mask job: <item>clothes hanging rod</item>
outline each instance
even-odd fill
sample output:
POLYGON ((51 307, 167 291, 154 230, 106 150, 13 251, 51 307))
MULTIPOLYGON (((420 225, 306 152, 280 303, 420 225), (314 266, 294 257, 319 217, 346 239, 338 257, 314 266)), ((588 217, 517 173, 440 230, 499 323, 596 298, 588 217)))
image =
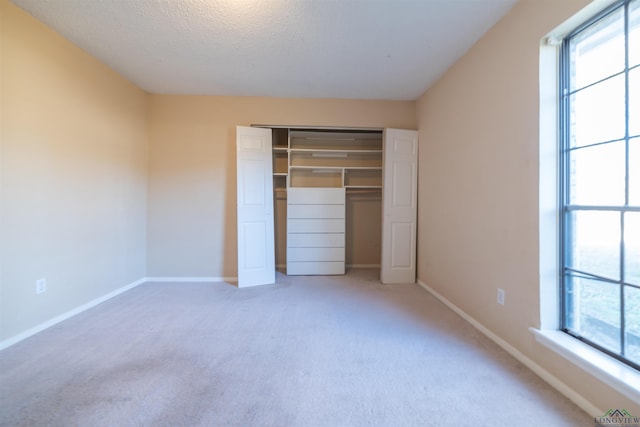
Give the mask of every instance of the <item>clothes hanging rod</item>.
POLYGON ((305 139, 310 140, 330 141, 356 141, 356 138, 344 138, 324 137, 305 137, 305 139))
POLYGON ((342 171, 339 169, 314 169, 313 168, 312 173, 317 174, 334 174, 339 173, 342 171))
POLYGON ((376 132, 382 132, 386 128, 374 127, 358 127, 336 126, 322 126, 300 125, 285 125, 263 124, 251 124, 251 127, 257 127, 277 129, 288 129, 294 131, 298 130, 309 131, 315 130, 324 131, 354 131, 359 132, 363 131, 376 132))
POLYGON ((349 154, 345 153, 335 153, 337 152, 329 153, 322 153, 314 152, 310 155, 313 157, 320 158, 347 158, 349 154))

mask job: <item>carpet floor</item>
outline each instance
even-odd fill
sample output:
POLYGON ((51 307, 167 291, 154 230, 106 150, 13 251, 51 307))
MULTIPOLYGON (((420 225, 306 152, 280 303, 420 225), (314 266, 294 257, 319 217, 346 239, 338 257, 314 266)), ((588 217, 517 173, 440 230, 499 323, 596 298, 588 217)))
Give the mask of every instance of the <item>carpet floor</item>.
POLYGON ((461 426, 593 426, 593 419, 417 285, 380 285, 377 270, 355 270, 344 276, 278 277, 277 285, 240 289, 225 283, 146 283, 14 345, 0 352, 0 426, 461 426))

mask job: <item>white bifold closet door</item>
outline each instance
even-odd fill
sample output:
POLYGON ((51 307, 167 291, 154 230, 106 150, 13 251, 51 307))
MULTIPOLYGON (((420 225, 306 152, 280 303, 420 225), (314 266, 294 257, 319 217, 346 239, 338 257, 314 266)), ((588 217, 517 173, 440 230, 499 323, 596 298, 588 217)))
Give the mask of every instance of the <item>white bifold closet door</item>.
POLYGON ((417 173, 418 151, 418 132, 412 130, 384 129, 384 147, 383 214, 381 273, 381 283, 414 283, 416 279, 416 243, 417 221, 417 173))
POLYGON ((237 154, 237 222, 238 266, 238 287, 244 287, 275 283, 275 259, 272 161, 272 129, 246 127, 238 126, 236 142, 237 154))

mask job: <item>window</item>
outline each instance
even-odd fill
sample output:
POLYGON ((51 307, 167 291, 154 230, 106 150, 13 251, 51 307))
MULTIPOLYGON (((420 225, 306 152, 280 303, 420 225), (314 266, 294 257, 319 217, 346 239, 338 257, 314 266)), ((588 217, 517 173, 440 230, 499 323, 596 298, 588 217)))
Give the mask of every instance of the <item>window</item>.
POLYGON ((563 41, 560 59, 561 121, 561 267, 561 326, 564 331, 640 370, 640 0, 625 0, 617 3, 568 35, 563 41))

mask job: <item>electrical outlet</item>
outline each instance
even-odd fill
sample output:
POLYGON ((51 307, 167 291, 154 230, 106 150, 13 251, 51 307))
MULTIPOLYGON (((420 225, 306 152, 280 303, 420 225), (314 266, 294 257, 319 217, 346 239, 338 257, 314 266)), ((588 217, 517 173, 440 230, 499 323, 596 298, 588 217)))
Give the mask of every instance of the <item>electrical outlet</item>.
POLYGON ((497 290, 497 303, 501 305, 504 305, 505 303, 505 292, 503 289, 499 288, 497 290))
POLYGON ((36 281, 36 294, 40 294, 46 292, 47 288, 46 280, 45 278, 41 278, 36 281))

